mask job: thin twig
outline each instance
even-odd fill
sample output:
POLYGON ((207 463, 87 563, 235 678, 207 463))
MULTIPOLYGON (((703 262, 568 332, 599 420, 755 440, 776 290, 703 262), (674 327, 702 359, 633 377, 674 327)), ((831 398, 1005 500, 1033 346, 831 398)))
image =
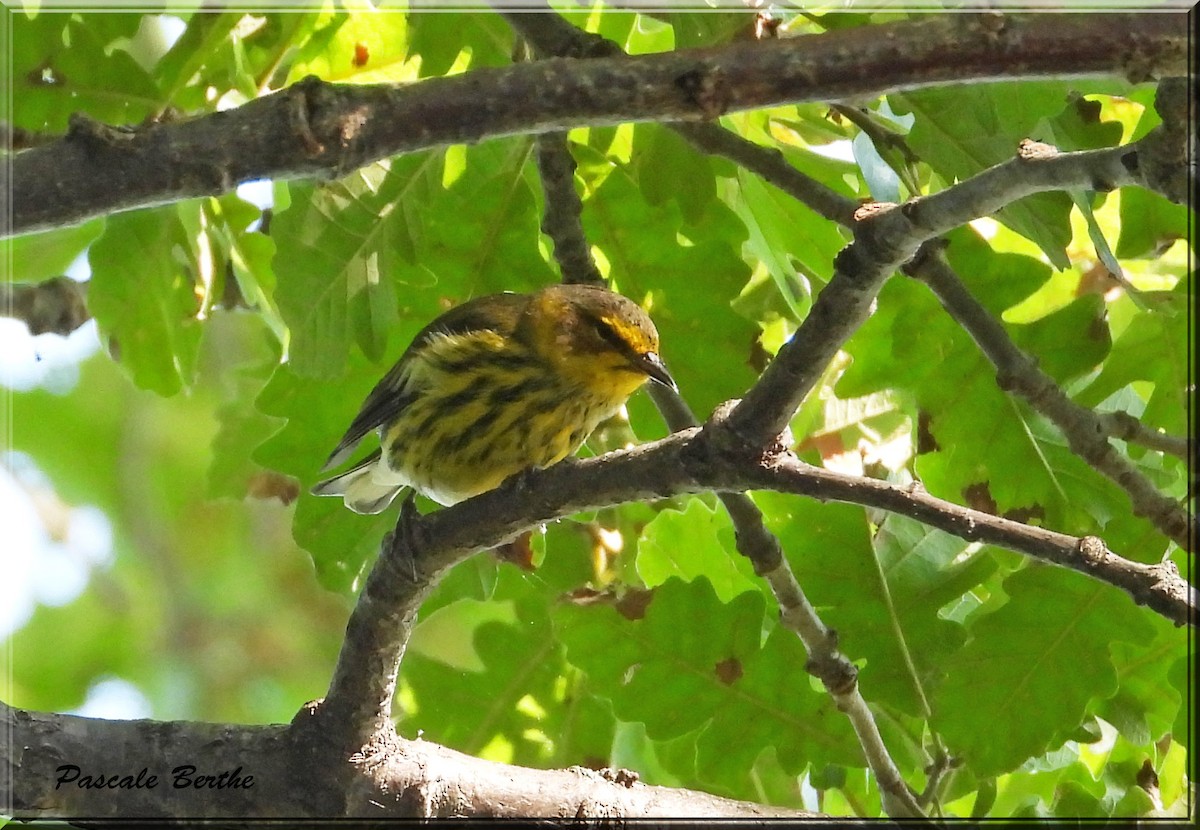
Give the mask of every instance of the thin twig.
POLYGON ((1142 445, 1150 449, 1172 455, 1186 461, 1190 457, 1187 437, 1171 435, 1151 429, 1136 418, 1124 411, 1115 411, 1095 414, 1101 428, 1111 437, 1142 445))

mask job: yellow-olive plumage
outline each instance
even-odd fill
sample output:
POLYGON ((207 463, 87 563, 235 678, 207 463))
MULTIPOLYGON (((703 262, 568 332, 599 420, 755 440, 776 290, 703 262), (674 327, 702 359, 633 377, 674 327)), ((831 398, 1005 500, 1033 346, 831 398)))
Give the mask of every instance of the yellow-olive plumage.
POLYGON ((530 294, 499 294, 473 299, 445 313, 420 332, 397 363, 374 388, 324 468, 343 463, 366 434, 378 429, 381 447, 346 472, 316 484, 314 495, 343 495, 346 505, 360 514, 382 512, 402 488, 411 487, 444 506, 494 488, 510 476, 529 468, 550 466, 575 451, 599 423, 613 415, 636 389, 649 379, 673 387, 674 383, 658 356, 659 340, 655 325, 639 306, 619 294, 593 286, 555 285, 530 294))

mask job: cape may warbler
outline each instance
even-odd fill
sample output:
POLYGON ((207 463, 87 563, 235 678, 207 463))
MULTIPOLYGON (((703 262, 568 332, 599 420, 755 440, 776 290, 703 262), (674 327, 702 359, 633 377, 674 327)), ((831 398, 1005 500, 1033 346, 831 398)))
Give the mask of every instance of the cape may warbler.
POLYGON ((381 446, 348 471, 318 483, 311 491, 317 495, 342 495, 347 506, 358 513, 377 513, 385 509, 401 489, 408 486, 446 506, 498 486, 504 479, 529 468, 551 466, 576 450, 600 422, 613 415, 634 391, 649 379, 673 388, 675 384, 658 355, 659 337, 653 322, 637 304, 607 289, 578 285, 555 285, 530 294, 501 293, 471 300, 443 314, 421 331, 399 360, 372 391, 323 469, 345 462, 362 438, 378 428, 381 446))

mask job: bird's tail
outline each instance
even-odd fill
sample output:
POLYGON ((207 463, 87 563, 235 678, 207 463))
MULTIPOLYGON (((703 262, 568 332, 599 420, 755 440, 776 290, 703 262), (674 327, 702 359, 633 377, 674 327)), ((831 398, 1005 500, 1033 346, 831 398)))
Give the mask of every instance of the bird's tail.
POLYGON ((378 449, 357 465, 345 472, 319 482, 312 487, 311 493, 318 496, 342 496, 347 507, 359 514, 376 514, 382 512, 406 485, 399 483, 383 483, 376 480, 373 475, 381 454, 378 449))

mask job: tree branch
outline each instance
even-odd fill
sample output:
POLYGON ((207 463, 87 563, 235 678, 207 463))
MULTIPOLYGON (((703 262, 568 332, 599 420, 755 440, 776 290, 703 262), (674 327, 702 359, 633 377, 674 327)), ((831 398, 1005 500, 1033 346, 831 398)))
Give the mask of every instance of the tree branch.
POLYGON ((834 276, 818 296, 809 314, 729 418, 733 427, 747 444, 763 443, 781 432, 845 340, 866 320, 885 279, 916 255, 921 245, 975 218, 992 214, 1009 203, 1037 192, 1078 188, 1111 190, 1117 186, 1150 185, 1143 174, 1154 167, 1165 151, 1157 128, 1140 141, 1124 147, 1062 154, 1032 142, 1024 143, 1016 157, 931 196, 911 200, 901 206, 881 204, 868 205, 857 211, 853 242, 838 255, 834 276))
POLYGON ((564 283, 604 285, 604 280, 594 262, 580 219, 583 204, 574 186, 575 162, 569 150, 566 132, 541 134, 537 140, 537 163, 545 200, 541 230, 552 240, 554 257, 558 263, 564 283))
POLYGON ((1066 438, 1071 450, 1125 491, 1131 500, 1134 514, 1148 519, 1165 535, 1185 550, 1191 551, 1195 527, 1186 507, 1163 494, 1131 463, 1119 454, 1107 438, 1106 421, 1090 409, 1076 404, 1052 379, 1038 368, 1036 362, 1014 344, 1001 324, 973 297, 937 250, 910 265, 908 271, 928 286, 951 316, 973 339, 997 370, 997 381, 1002 389, 1017 394, 1056 425, 1066 438))
POLYGON ((555 817, 568 820, 639 817, 815 818, 818 814, 731 800, 704 793, 643 784, 620 772, 583 769, 537 770, 478 759, 425 741, 381 736, 364 751, 347 757, 306 741, 303 726, 252 726, 187 722, 117 721, 17 710, 0 701, 0 733, 7 767, 0 776, 0 812, 20 819, 71 818, 233 818, 246 819, 311 817, 416 818, 504 818, 555 817), (91 779, 117 777, 114 787, 81 787, 84 775, 91 779), (207 786, 195 786, 202 776, 214 778, 207 786))
POLYGON ((419 518, 412 534, 421 541, 416 566, 419 574, 430 574, 452 566, 475 551, 495 546, 532 527, 570 515, 622 503, 710 491, 721 492, 767 489, 877 508, 901 514, 969 541, 982 541, 1089 574, 1129 592, 1133 598, 1178 625, 1189 624, 1196 607, 1195 591, 1166 563, 1152 566, 1126 560, 1100 544, 988 514, 933 497, 916 486, 903 487, 805 465, 784 451, 767 452, 730 441, 728 421, 717 419, 704 427, 683 430, 658 441, 588 459, 568 459, 545 470, 532 471, 522 480, 419 518))
POLYGON ((1030 19, 993 14, 965 14, 836 31, 824 34, 651 55, 587 60, 552 59, 405 85, 329 85, 313 77, 239 107, 186 121, 116 129, 76 115, 64 139, 15 154, 0 174, 0 186, 13 192, 11 232, 21 233, 78 222, 97 215, 229 191, 245 181, 339 175, 376 160, 420 149, 515 134, 648 120, 708 120, 723 113, 803 101, 836 99, 946 83, 1120 74, 1139 79, 1187 72, 1187 14, 1040 15, 1030 19))
MULTIPOLYGON (((62 715, 27 714, 4 707, 5 734, 13 736, 6 758, 12 767, 12 793, 2 793, 16 816, 276 816, 282 804, 305 815, 463 815, 471 804, 483 803, 477 760, 469 768, 426 768, 420 781, 407 776, 432 758, 461 758, 440 748, 420 756, 420 744, 396 739, 389 718, 381 712, 411 627, 411 613, 442 572, 477 552, 513 538, 541 522, 624 502, 708 491, 739 492, 754 487, 889 509, 971 541, 983 540, 1089 574, 1128 592, 1134 598, 1179 625, 1195 623, 1196 594, 1167 561, 1156 566, 1130 562, 1109 551, 1098 538, 1082 540, 975 511, 899 486, 807 466, 784 451, 765 452, 734 443, 724 419, 652 443, 586 460, 568 460, 451 507, 417 518, 408 507, 403 512, 392 542, 385 546, 355 607, 327 699, 303 710, 290 728, 96 721, 62 715), (96 765, 87 774, 135 774, 143 765, 168 776, 173 765, 212 761, 213 767, 198 772, 213 775, 239 767, 256 778, 254 788, 218 801, 204 791, 171 791, 179 801, 151 798, 150 792, 54 788, 58 764, 96 765), (459 800, 460 793, 476 794, 482 801, 459 800)), ((505 768, 503 795, 515 815, 531 805, 546 805, 538 793, 564 782, 556 774, 505 768)), ((593 784, 615 801, 577 800, 580 787, 569 788, 558 815, 614 815, 619 784, 607 789, 593 779, 593 784)), ((664 791, 647 788, 630 808, 669 813, 681 809, 664 791)), ((741 815, 763 815, 761 805, 704 801, 700 812, 722 806, 741 815)), ((832 638, 818 628, 812 638, 832 638)))
POLYGON ((1152 430, 1136 418, 1123 411, 1101 413, 1093 413, 1103 431, 1111 437, 1142 445, 1150 449, 1172 455, 1186 461, 1189 457, 1187 437, 1171 435, 1152 430))

